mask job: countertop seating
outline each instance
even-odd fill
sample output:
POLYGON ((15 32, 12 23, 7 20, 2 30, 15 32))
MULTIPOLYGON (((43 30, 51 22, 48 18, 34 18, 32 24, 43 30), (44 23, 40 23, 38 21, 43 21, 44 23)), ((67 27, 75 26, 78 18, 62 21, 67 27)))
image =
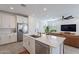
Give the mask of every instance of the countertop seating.
POLYGON ((66 39, 64 42, 64 44, 68 45, 79 48, 79 35, 74 34, 76 33, 65 32, 61 32, 59 33, 48 33, 48 35, 52 35, 59 36, 67 38, 66 39))

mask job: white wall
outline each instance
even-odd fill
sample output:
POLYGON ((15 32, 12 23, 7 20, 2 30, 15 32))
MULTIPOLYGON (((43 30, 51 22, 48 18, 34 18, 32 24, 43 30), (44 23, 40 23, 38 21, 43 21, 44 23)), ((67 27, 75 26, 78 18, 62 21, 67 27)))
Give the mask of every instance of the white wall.
POLYGON ((59 20, 52 23, 55 24, 57 28, 57 32, 60 32, 61 30, 61 25, 64 24, 76 24, 76 33, 79 34, 79 19, 77 18, 73 18, 75 19, 65 20, 59 20))
MULTIPOLYGON (((44 30, 43 26, 47 24, 46 23, 45 20, 40 20, 32 16, 29 16, 29 22, 28 20, 29 24, 29 33, 34 34, 36 29, 38 28, 40 32, 44 32, 44 30)), ((57 32, 61 32, 61 25, 66 24, 76 24, 76 34, 79 34, 79 18, 73 18, 75 19, 65 20, 60 20, 62 19, 50 22, 53 23, 50 25, 55 25, 57 30, 57 32)))
POLYGON ((29 34, 34 34, 36 29, 38 26, 38 22, 40 21, 36 18, 32 16, 29 16, 28 23, 29 21, 28 25, 29 23, 29 34))
POLYGON ((47 24, 47 22, 43 20, 40 20, 39 23, 39 30, 40 32, 44 32, 44 26, 48 25, 47 24))
MULTIPOLYGON (((75 19, 66 20, 62 20, 60 19, 55 21, 51 21, 51 23, 49 22, 50 25, 52 25, 56 26, 57 32, 61 32, 61 25, 66 24, 76 24, 76 34, 79 34, 79 18, 73 18, 75 19)), ((43 27, 45 22, 43 21, 45 20, 42 20, 39 25, 40 25, 40 29, 42 33, 44 31, 43 27)))

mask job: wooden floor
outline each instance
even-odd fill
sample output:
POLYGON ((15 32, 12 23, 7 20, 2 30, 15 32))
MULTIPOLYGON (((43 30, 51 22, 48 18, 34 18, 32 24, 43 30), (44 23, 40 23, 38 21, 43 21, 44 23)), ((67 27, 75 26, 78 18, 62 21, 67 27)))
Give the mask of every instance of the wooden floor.
POLYGON ((28 52, 23 46, 23 42, 16 42, 14 43, 7 44, 3 45, 0 45, 0 54, 28 54, 28 52))
POLYGON ((23 47, 23 51, 22 51, 18 54, 31 54, 24 48, 23 47))

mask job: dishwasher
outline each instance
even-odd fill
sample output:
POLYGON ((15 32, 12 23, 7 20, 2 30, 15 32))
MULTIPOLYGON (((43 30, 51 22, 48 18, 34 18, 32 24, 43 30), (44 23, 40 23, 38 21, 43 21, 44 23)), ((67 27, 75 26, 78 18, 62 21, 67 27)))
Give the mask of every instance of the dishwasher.
POLYGON ((35 54, 50 54, 50 50, 49 46, 45 44, 38 41, 35 41, 35 54))

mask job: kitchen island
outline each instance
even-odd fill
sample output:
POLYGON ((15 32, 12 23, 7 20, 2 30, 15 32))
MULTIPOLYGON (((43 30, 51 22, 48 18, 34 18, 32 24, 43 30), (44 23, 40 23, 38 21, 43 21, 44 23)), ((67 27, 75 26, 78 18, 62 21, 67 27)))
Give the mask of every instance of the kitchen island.
POLYGON ((48 35, 42 34, 41 37, 34 37, 30 35, 24 34, 23 37, 23 46, 27 49, 30 54, 63 54, 64 52, 63 41, 64 43, 65 38, 63 37, 59 37, 51 35, 48 35))

